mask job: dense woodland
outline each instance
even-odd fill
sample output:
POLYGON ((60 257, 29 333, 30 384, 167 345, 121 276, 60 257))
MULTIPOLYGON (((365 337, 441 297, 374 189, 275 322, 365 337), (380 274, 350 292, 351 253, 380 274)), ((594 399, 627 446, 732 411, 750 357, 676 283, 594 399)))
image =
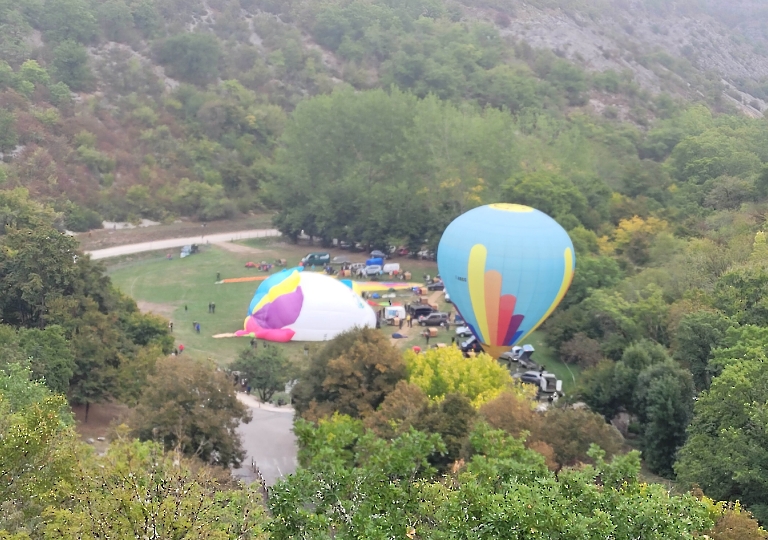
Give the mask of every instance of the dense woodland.
MULTIPOLYGON (((670 74, 661 93, 650 93, 628 72, 595 72, 503 34, 518 5, 515 1, 257 0, 176 1, 0 0, 0 343, 0 538, 136 537, 151 529, 188 538, 326 537, 495 538, 688 538, 707 531, 714 538, 766 538, 755 522, 768 522, 767 388, 764 363, 768 361, 768 239, 763 231, 768 209, 768 123, 731 110, 718 77, 693 70, 690 59, 636 51, 649 68, 670 74), (257 209, 274 210, 276 226, 291 239, 304 230, 322 244, 341 239, 373 246, 435 247, 446 224, 463 211, 487 202, 515 202, 539 207, 567 229, 577 249, 577 272, 568 296, 543 329, 560 358, 584 370, 571 400, 588 408, 555 407, 545 414, 533 412, 531 397, 487 356, 469 364, 452 350, 402 356, 377 334, 350 334, 333 341, 312 359, 294 392, 302 467, 296 476, 272 489, 268 498, 229 479, 226 468, 244 459, 234 428, 249 417, 226 377, 210 365, 183 365, 166 356, 174 346, 164 320, 139 313, 134 302, 113 289, 101 266, 79 253, 77 241, 59 231, 97 228, 103 219, 221 219, 257 209), (134 408, 104 457, 94 455, 78 443, 66 402, 87 404, 114 398, 134 408), (675 492, 639 480, 641 458, 647 469, 674 482, 675 492), (620 102, 630 116, 609 105, 596 115, 589 100, 620 102), (630 418, 622 436, 608 422, 616 416, 630 418)), ((714 1, 668 3, 645 0, 642 9, 708 13, 727 21, 738 39, 767 13, 746 1, 727 13, 714 1)), ((237 359, 265 400, 292 375, 277 348, 237 359)), ((599 17, 614 9, 608 1, 537 0, 531 4, 599 17)), ((739 83, 759 96, 764 80, 739 83)))

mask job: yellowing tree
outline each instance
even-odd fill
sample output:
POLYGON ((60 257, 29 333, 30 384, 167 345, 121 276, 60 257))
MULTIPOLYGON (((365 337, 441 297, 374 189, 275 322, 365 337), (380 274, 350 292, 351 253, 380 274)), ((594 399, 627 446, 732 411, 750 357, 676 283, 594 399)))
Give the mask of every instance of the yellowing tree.
POLYGON ((629 219, 622 219, 610 237, 601 237, 598 242, 602 254, 623 254, 636 264, 644 264, 648 261, 649 255, 648 251, 653 239, 661 232, 668 228, 668 222, 651 216, 645 219, 636 215, 629 219))
POLYGON ((442 400, 447 394, 457 393, 466 396, 476 408, 493 399, 506 389, 522 396, 531 397, 536 388, 524 388, 520 383, 515 383, 507 370, 488 355, 481 354, 473 358, 466 358, 456 347, 434 348, 418 354, 410 350, 405 353, 404 358, 408 371, 408 380, 423 390, 426 395, 434 400, 442 400))

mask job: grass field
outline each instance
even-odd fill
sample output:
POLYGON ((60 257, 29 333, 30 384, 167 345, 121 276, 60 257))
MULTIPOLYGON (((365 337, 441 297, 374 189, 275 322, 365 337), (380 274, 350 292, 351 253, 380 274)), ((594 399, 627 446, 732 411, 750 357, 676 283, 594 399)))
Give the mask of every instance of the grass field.
MULTIPOLYGON (((212 338, 215 334, 230 333, 242 328, 248 305, 260 282, 216 284, 216 274, 221 273, 221 279, 265 274, 257 270, 243 267, 247 261, 273 261, 278 258, 286 258, 288 266, 295 266, 303 255, 320 248, 304 245, 294 245, 273 239, 263 238, 219 246, 203 246, 201 253, 182 259, 178 259, 178 250, 173 250, 174 258, 167 261, 165 252, 133 255, 107 261, 111 278, 119 289, 136 300, 143 311, 151 311, 172 321, 177 344, 184 344, 184 354, 195 358, 210 359, 223 366, 228 365, 240 351, 248 347, 250 338, 212 338), (208 302, 215 302, 216 314, 208 314, 208 302), (200 322, 201 334, 194 333, 193 322, 200 322)), ((571 391, 578 376, 578 370, 559 361, 545 343, 541 332, 535 332, 528 341, 536 348, 533 359, 563 380, 565 392, 571 391)), ((436 275, 437 270, 435 262, 406 259, 396 259, 405 269, 412 272, 416 281, 424 274, 436 275)), ((409 337, 391 341, 401 349, 426 345, 419 326, 400 330, 409 337)), ((289 343, 284 345, 293 362, 304 362, 305 343, 289 343)), ((436 343, 450 343, 455 328, 449 328, 430 340, 430 345, 436 343)), ((442 293, 432 293, 429 298, 447 311, 453 311, 452 305, 444 303, 442 293)), ((353 261, 366 259, 364 254, 331 250, 332 256, 343 254, 349 256, 353 261)), ((414 297, 408 292, 401 292, 396 300, 406 304, 414 297)), ((390 337, 396 327, 383 327, 381 331, 390 337)), ((310 354, 323 344, 307 343, 310 354)))
MULTIPOLYGON (((265 274, 257 270, 243 267, 247 261, 273 261, 277 258, 287 259, 288 266, 295 266, 303 255, 318 248, 292 245, 269 239, 255 239, 225 246, 203 246, 201 253, 182 259, 177 258, 178 250, 174 250, 174 259, 166 260, 166 252, 141 254, 110 260, 109 273, 114 283, 121 291, 135 299, 144 311, 151 311, 172 321, 177 344, 183 344, 187 355, 197 358, 209 358, 221 365, 229 364, 240 351, 249 346, 250 338, 212 338, 214 334, 229 333, 241 329, 249 303, 260 282, 216 284, 216 274, 221 273, 221 279, 265 274), (216 303, 216 314, 208 314, 208 302, 216 303), (193 322, 200 322, 201 334, 194 333, 193 322)), ((434 262, 402 259, 401 264, 416 275, 429 272, 434 276, 437 267, 434 262)), ((289 343, 284 345, 293 359, 304 357, 304 343, 289 343)), ((405 347, 416 341, 417 330, 414 326, 412 339, 398 340, 398 345, 405 347)), ((365 260, 365 254, 349 254, 353 260, 365 260)), ((309 343, 310 353, 322 344, 309 343)), ((390 334, 393 330, 390 326, 381 330, 390 334)), ((408 301, 412 295, 406 294, 402 300, 408 301)), ((345 253, 339 250, 332 255, 345 253)))

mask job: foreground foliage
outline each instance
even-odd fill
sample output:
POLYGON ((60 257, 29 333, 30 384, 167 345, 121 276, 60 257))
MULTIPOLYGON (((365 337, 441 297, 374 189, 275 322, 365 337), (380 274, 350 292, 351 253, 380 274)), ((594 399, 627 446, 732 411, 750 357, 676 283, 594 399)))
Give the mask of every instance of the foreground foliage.
POLYGON ((269 507, 275 516, 270 526, 273 538, 355 538, 422 537, 426 538, 597 539, 693 539, 696 531, 706 530, 712 525, 706 507, 691 496, 670 496, 663 487, 638 482, 639 457, 636 451, 607 463, 598 449, 590 451, 597 465, 562 472, 556 477, 546 468, 543 456, 524 447, 523 442, 479 423, 470 436, 473 456, 465 463, 457 463, 452 472, 442 478, 433 478, 427 456, 441 449, 439 438, 411 430, 388 442, 362 430, 354 421, 338 417, 315 428, 303 426, 300 438, 310 452, 304 459, 304 468, 272 490, 269 507))

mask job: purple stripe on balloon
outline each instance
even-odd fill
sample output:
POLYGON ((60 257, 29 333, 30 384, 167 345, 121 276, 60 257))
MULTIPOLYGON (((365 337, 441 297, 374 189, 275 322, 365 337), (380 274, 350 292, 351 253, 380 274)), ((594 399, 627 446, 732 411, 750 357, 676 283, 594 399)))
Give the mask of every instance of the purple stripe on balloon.
POLYGON ((253 315, 259 326, 265 329, 273 329, 282 328, 291 324, 295 323, 299 316, 303 303, 303 294, 300 285, 295 291, 281 295, 272 302, 265 305, 253 315))
POLYGON ((519 334, 517 332, 524 319, 524 315, 518 314, 511 317, 510 323, 503 340, 500 344, 505 345, 511 345, 515 340, 519 338, 519 334))

